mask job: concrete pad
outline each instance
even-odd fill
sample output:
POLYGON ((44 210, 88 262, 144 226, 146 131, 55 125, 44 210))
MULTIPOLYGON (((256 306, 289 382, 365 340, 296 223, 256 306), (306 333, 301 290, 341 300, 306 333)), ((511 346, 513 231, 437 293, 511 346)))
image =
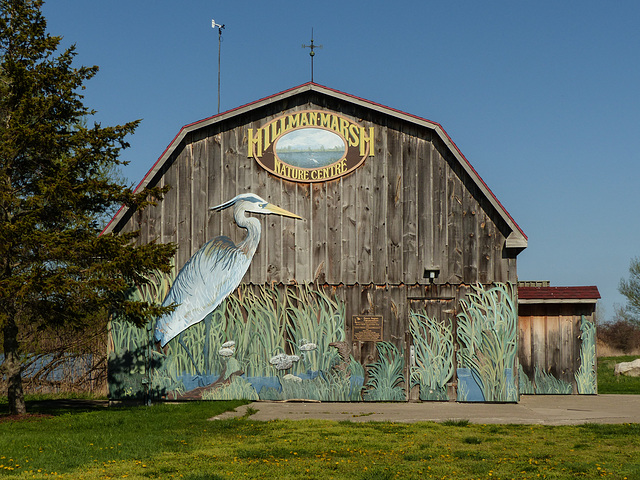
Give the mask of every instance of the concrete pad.
POLYGON ((442 422, 448 420, 467 420, 472 423, 481 424, 517 424, 572 425, 587 423, 615 424, 624 423, 640 423, 640 395, 599 395, 589 396, 567 395, 529 395, 521 397, 518 404, 494 404, 438 402, 404 403, 327 403, 301 401, 273 402, 255 402, 214 418, 219 419, 238 417, 245 415, 247 411, 258 410, 248 417, 258 421, 315 419, 337 421, 364 422, 376 421, 381 422, 418 422, 427 421, 442 422))

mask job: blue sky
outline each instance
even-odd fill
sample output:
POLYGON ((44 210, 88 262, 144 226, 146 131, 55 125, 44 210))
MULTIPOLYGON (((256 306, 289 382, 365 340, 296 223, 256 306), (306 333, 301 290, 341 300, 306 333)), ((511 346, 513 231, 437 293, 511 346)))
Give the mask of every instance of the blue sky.
POLYGON ((309 40, 314 27, 316 49, 314 82, 440 123, 530 239, 529 246, 518 258, 519 279, 550 280, 553 285, 597 285, 603 297, 601 304, 604 318, 612 317, 614 305, 625 303, 616 289, 621 278, 627 276, 630 259, 640 255, 640 147, 640 2, 550 1, 342 1, 223 1, 112 0, 106 3, 83 0, 51 0, 43 7, 50 33, 64 36, 63 45, 77 44, 77 65, 99 65, 100 73, 86 85, 85 104, 98 111, 95 120, 109 126, 136 119, 143 120, 123 158, 131 163, 123 172, 136 185, 183 126, 217 113, 218 37, 210 22, 224 23, 221 66, 221 111, 227 110, 310 81, 309 40))

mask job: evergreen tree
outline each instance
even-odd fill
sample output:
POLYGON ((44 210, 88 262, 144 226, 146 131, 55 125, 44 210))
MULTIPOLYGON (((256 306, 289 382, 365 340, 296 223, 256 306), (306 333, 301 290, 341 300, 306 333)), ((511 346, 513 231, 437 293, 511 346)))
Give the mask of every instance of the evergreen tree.
POLYGON ((149 275, 154 271, 169 272, 175 246, 158 244, 136 245, 137 233, 100 235, 104 220, 122 204, 140 208, 160 199, 164 191, 156 189, 135 192, 112 174, 122 163, 119 159, 120 151, 128 146, 125 137, 135 131, 138 121, 115 127, 87 126, 86 119, 95 113, 84 106, 81 92, 84 83, 96 74, 98 67, 72 67, 76 47, 60 49, 61 38, 47 34, 40 0, 0 0, 0 321, 5 357, 1 368, 6 380, 10 411, 15 414, 26 413, 21 375, 27 348, 25 331, 43 331, 62 328, 66 331, 79 331, 106 316, 105 312, 118 315, 140 325, 161 313, 162 307, 128 300, 130 288, 147 283, 149 275))

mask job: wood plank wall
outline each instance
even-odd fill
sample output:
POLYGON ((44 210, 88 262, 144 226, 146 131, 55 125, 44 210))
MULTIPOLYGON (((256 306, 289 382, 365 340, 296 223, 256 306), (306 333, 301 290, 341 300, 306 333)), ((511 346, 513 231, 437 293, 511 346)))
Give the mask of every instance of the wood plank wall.
POLYGON ((562 304, 519 304, 519 338, 518 357, 523 370, 529 378, 533 380, 536 367, 556 378, 572 384, 574 394, 578 393, 574 375, 580 367, 581 331, 580 327, 582 316, 591 322, 595 321, 595 304, 578 304, 564 303, 562 304))
POLYGON ((122 230, 141 229, 140 241, 178 242, 177 267, 182 266, 205 241, 222 234, 238 243, 245 233, 235 225, 232 209, 214 213, 208 210, 240 193, 252 192, 301 216, 304 220, 258 215, 263 225, 262 240, 244 281, 257 284, 272 283, 317 282, 335 285, 412 285, 429 283, 423 276, 424 268, 439 267, 438 284, 467 284, 517 281, 515 255, 504 249, 508 227, 466 174, 448 149, 431 130, 347 105, 346 111, 334 98, 318 97, 314 102, 298 103, 293 99, 233 118, 231 123, 217 124, 192 132, 174 152, 152 184, 170 185, 171 189, 159 205, 130 216, 122 230), (247 155, 246 128, 257 128, 285 112, 292 110, 332 108, 365 126, 375 126, 375 155, 350 175, 325 183, 299 184, 271 176, 247 155))

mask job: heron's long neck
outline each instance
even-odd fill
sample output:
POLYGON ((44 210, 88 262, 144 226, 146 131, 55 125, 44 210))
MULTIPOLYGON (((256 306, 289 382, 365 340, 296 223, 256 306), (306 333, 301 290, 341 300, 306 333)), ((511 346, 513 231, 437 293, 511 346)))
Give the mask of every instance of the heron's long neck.
POLYGON ((234 218, 238 226, 247 230, 247 235, 244 240, 237 245, 238 248, 245 252, 248 256, 252 257, 256 250, 260 240, 261 234, 261 224, 259 220, 253 217, 246 217, 244 209, 239 209, 234 212, 234 218))

